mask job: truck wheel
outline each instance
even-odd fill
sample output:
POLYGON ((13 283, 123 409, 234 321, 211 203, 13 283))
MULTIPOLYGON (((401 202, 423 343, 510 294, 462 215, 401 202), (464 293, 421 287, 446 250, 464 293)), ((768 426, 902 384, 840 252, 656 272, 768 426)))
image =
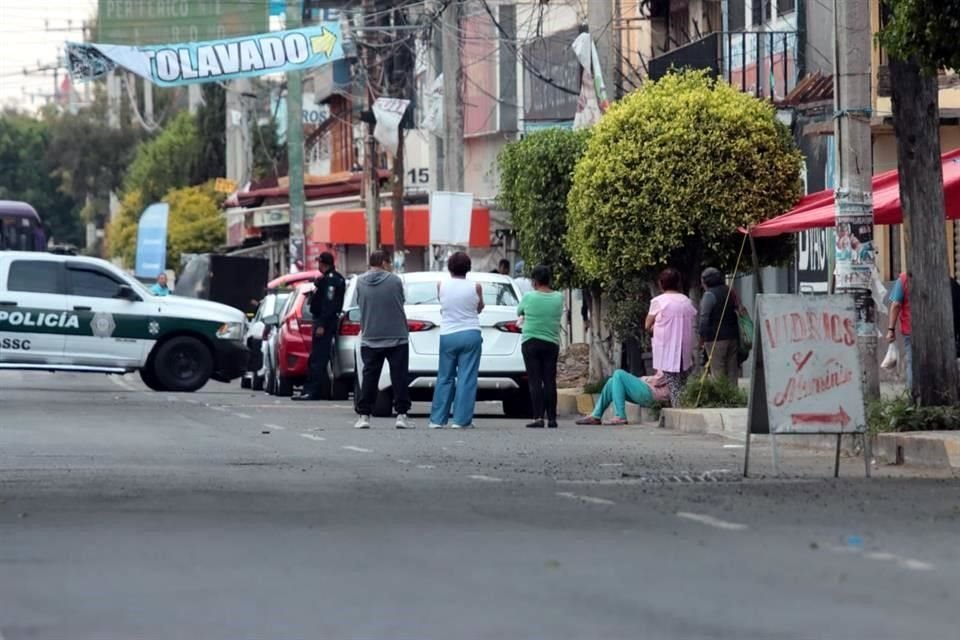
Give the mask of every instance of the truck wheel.
POLYGON ((252 373, 251 376, 243 375, 240 379, 240 385, 242 389, 251 389, 252 385, 252 373))
POLYGON ((145 385, 151 390, 161 392, 166 390, 159 382, 155 376, 155 373, 152 367, 152 362, 150 364, 138 370, 138 372, 145 385))
POLYGON ((213 357, 208 347, 198 339, 188 336, 177 336, 160 345, 153 359, 153 373, 160 385, 170 392, 193 392, 205 385, 213 373, 213 357))
POLYGON ((290 378, 278 375, 276 376, 275 395, 282 397, 288 397, 293 395, 293 382, 290 378))

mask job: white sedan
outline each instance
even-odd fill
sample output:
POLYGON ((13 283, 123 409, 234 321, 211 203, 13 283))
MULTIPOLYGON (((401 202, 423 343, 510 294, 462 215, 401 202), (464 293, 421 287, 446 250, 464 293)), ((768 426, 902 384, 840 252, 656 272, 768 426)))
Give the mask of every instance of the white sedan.
MULTIPOLYGON (((530 412, 527 379, 521 351, 521 332, 516 311, 520 295, 512 279, 500 274, 470 272, 467 276, 469 280, 481 283, 485 306, 480 318, 483 343, 478 382, 478 401, 502 401, 504 413, 509 417, 526 418, 530 412)), ((446 272, 418 272, 402 274, 406 297, 405 311, 409 329, 409 386, 412 401, 431 401, 436 383, 439 358, 440 308, 437 296, 437 283, 450 277, 446 272)), ((379 394, 373 411, 376 416, 391 415, 392 394, 389 367, 386 362, 379 380, 379 394)), ((362 382, 360 340, 356 340, 354 352, 356 367, 355 398, 362 382)))

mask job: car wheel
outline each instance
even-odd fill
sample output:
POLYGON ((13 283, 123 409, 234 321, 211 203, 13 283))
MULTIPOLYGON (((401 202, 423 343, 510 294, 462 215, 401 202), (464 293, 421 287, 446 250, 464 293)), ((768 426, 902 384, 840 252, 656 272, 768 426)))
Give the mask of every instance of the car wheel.
POLYGON ((265 377, 258 374, 254 374, 252 378, 251 385, 252 390, 257 391, 263 391, 265 384, 265 377))
POLYGON ((529 419, 531 414, 530 401, 528 392, 516 392, 509 397, 503 400, 502 405, 503 411, 506 417, 513 419, 529 419))
POLYGON ((240 379, 240 385, 242 389, 250 389, 252 386, 252 376, 243 375, 240 379))
POLYGON ((276 375, 275 395, 282 397, 288 397, 293 395, 293 380, 287 377, 276 375))
POLYGON ((209 348, 198 339, 188 336, 177 336, 160 345, 153 360, 153 373, 160 385, 170 391, 179 392, 193 392, 205 385, 213 372, 213 357, 209 348))
POLYGON ((393 414, 393 393, 391 388, 379 390, 377 395, 373 410, 373 417, 391 417, 393 414))
POLYGON ((276 377, 274 372, 270 371, 267 375, 265 380, 264 391, 269 395, 276 395, 276 377))
POLYGON ((331 400, 338 401, 347 400, 352 387, 356 394, 355 384, 353 384, 348 380, 341 378, 334 378, 331 383, 331 400))
POLYGON ((166 391, 159 382, 156 377, 152 367, 152 362, 146 366, 140 369, 138 372, 142 380, 147 387, 154 391, 166 391))

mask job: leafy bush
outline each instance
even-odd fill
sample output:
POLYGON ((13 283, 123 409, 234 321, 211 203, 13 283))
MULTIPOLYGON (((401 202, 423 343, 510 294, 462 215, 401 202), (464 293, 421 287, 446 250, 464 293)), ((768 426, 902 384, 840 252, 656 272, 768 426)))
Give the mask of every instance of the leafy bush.
POLYGON ((577 165, 568 199, 569 217, 566 245, 576 267, 589 279, 607 285, 618 280, 651 276, 664 265, 671 264, 684 272, 688 286, 697 284, 702 264, 708 263, 729 272, 735 264, 743 241, 737 230, 785 212, 802 194, 800 175, 802 158, 785 126, 777 120, 773 106, 699 72, 672 73, 655 82, 648 82, 612 106, 597 124, 577 165))
POLYGON ((917 406, 908 394, 881 400, 869 404, 867 408, 867 423, 870 433, 951 430, 960 430, 960 406, 917 406))
POLYGON ((724 377, 715 378, 711 376, 696 375, 689 380, 681 395, 680 402, 682 408, 732 408, 745 407, 749 404, 746 392, 739 388, 737 384, 724 377))
POLYGON ((560 288, 577 285, 571 258, 564 248, 564 239, 567 233, 567 199, 572 181, 574 167, 586 147, 590 130, 573 131, 556 128, 551 128, 525 135, 521 140, 508 144, 498 155, 498 164, 501 174, 501 184, 498 199, 500 206, 511 212, 513 226, 516 231, 522 255, 529 268, 539 264, 548 264, 552 269, 556 286, 560 288))

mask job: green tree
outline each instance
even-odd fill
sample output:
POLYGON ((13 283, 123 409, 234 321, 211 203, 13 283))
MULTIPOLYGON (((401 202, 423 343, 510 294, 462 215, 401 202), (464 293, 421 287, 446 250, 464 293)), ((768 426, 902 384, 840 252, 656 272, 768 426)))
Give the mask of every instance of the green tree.
POLYGON ((568 230, 567 213, 567 199, 576 163, 584 151, 590 130, 572 131, 554 128, 528 134, 522 139, 506 146, 498 156, 498 164, 501 174, 499 200, 500 205, 512 214, 513 227, 517 234, 521 254, 529 267, 541 263, 551 265, 558 287, 579 286, 571 258, 563 244, 568 230))
POLYGON ((225 125, 226 89, 217 83, 203 84, 203 93, 204 103, 197 112, 197 133, 199 140, 198 156, 191 184, 200 184, 226 175, 226 130, 225 125))
MULTIPOLYGON (((181 253, 197 253, 213 251, 225 243, 226 224, 220 209, 222 197, 213 190, 211 182, 201 185, 170 190, 162 200, 170 205, 167 242, 167 266, 178 269, 181 253)), ((108 228, 107 239, 108 250, 111 257, 120 258, 125 265, 132 266, 135 260, 137 234, 139 218, 148 203, 137 190, 127 193, 122 200, 120 208, 114 220, 108 228)))
POLYGON ((921 405, 956 404, 960 397, 958 373, 955 355, 946 240, 944 229, 945 208, 942 170, 940 162, 940 126, 938 69, 960 69, 960 40, 955 36, 960 22, 960 0, 885 0, 886 27, 879 37, 888 51, 894 123, 897 140, 900 192, 906 237, 908 242, 907 265, 911 276, 909 294, 913 323, 913 394, 921 405))
POLYGON ((189 186, 196 175, 198 162, 201 155, 202 144, 196 120, 189 112, 181 112, 154 139, 141 143, 123 181, 123 191, 127 193, 138 191, 146 203, 156 202, 172 189, 189 186))
POLYGON ((681 269, 691 287, 698 283, 700 270, 706 263, 731 271, 744 245, 738 230, 787 211, 802 194, 800 171, 802 158, 785 126, 776 119, 773 106, 699 72, 683 72, 647 84, 613 105, 598 124, 576 169, 569 199, 570 230, 565 243, 577 268, 606 287, 638 277, 650 280, 657 269, 669 264, 681 269))
POLYGON ((275 119, 270 118, 263 122, 255 121, 251 123, 251 134, 253 141, 253 178, 261 179, 271 176, 278 177, 286 171, 283 165, 286 159, 285 147, 279 142, 276 128, 277 124, 275 119))
POLYGON ((37 210, 41 217, 49 238, 59 243, 83 244, 84 232, 78 204, 63 188, 63 184, 47 152, 52 136, 49 124, 37 118, 6 110, 0 116, 0 199, 21 200, 29 203, 37 210))
POLYGON ((48 162, 53 168, 53 174, 60 179, 62 190, 77 202, 83 204, 86 221, 102 226, 105 222, 108 211, 109 194, 120 188, 126 168, 133 158, 136 148, 142 137, 141 131, 128 122, 112 128, 108 123, 106 95, 97 98, 93 105, 73 113, 66 111, 49 111, 44 113, 44 120, 49 124, 51 136, 46 155, 48 162))

